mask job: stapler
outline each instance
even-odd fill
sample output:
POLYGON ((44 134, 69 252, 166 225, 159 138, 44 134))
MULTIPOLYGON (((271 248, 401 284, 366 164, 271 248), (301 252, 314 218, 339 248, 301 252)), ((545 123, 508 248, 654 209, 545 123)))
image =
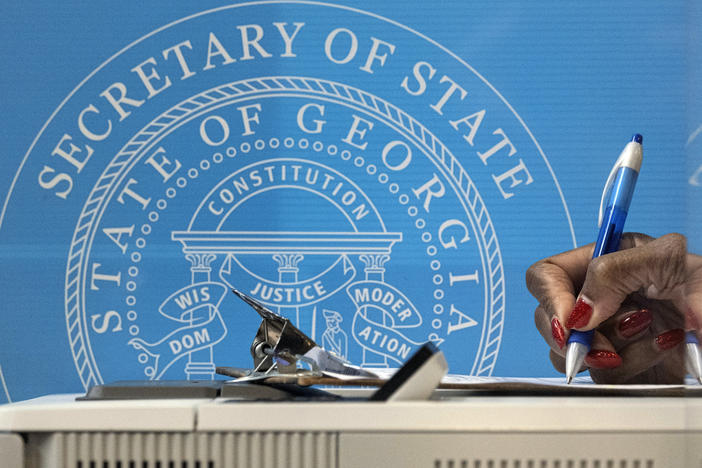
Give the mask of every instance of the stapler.
POLYGON ((236 289, 231 289, 235 294, 254 309, 263 318, 251 345, 250 349, 253 360, 253 369, 243 374, 237 381, 265 379, 275 375, 293 375, 301 373, 318 376, 333 374, 350 376, 369 377, 377 377, 373 373, 351 364, 340 357, 322 348, 313 340, 292 324, 290 320, 275 313, 259 302, 236 289), (308 365, 309 369, 302 368, 303 363, 308 365))

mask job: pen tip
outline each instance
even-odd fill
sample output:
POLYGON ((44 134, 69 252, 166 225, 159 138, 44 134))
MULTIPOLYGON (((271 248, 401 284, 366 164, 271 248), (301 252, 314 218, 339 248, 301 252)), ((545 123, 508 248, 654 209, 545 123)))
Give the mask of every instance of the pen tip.
POLYGON ((567 376, 566 379, 566 384, 570 384, 572 381, 572 376, 567 376))
POLYGON ((631 141, 641 144, 642 144, 643 138, 643 136, 642 135, 637 133, 638 134, 634 134, 631 141))

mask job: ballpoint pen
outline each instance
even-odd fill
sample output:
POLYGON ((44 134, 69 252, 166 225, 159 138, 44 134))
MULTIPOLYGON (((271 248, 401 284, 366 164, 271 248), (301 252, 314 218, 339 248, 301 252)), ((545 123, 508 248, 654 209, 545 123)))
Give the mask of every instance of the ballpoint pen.
MULTIPOLYGON (((599 213, 599 233, 592 259, 618 250, 621 236, 643 157, 642 136, 636 133, 625 147, 616 161, 608 177, 601 199, 599 213)), ((594 330, 585 331, 571 330, 566 351, 566 382, 570 383, 581 367, 590 348, 594 330)))

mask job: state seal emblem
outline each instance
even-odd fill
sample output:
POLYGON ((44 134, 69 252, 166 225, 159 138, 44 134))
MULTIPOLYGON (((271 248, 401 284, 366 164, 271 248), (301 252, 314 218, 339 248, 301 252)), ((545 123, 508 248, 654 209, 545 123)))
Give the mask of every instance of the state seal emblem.
MULTIPOLYGON (((371 367, 398 367, 421 343, 432 341, 445 351, 452 371, 477 375, 492 375, 499 354, 511 292, 522 281, 523 239, 531 236, 535 251, 574 244, 567 208, 549 163, 520 117, 489 82, 449 50, 404 25, 357 9, 311 2, 254 2, 211 10, 177 21, 141 38, 96 69, 57 110, 29 150, 4 209, 0 235, 27 246, 27 256, 40 245, 52 250, 46 262, 29 264, 46 296, 24 299, 44 322, 61 323, 67 346, 36 345, 48 353, 66 352, 83 386, 124 378, 213 379, 216 362, 249 367, 248 348, 259 319, 228 292, 234 286, 286 317, 324 347, 356 364, 371 367), (32 217, 13 209, 13 197, 32 196, 38 201, 32 217), (530 220, 549 217, 550 233, 544 233, 530 220)), ((5 378, 11 382, 21 372, 4 365, 5 378)), ((19 278, 6 286, 19 289, 19 278)))

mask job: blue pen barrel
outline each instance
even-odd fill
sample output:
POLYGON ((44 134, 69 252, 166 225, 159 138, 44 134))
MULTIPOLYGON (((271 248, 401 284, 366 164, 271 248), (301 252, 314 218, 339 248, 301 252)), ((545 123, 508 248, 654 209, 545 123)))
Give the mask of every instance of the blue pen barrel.
POLYGON ((614 252, 618 250, 621 236, 638 174, 638 172, 628 167, 622 167, 618 171, 612 186, 608 197, 607 206, 603 216, 602 223, 593 256, 595 258, 605 254, 614 252))
MULTIPOLYGON (((607 196, 607 206, 604 212, 593 256, 595 258, 618 250, 622 232, 638 175, 638 172, 628 167, 621 167, 617 172, 615 179, 607 196)), ((592 331, 584 332, 572 330, 568 340, 568 344, 575 342, 581 343, 589 348, 592 337, 592 331)))

